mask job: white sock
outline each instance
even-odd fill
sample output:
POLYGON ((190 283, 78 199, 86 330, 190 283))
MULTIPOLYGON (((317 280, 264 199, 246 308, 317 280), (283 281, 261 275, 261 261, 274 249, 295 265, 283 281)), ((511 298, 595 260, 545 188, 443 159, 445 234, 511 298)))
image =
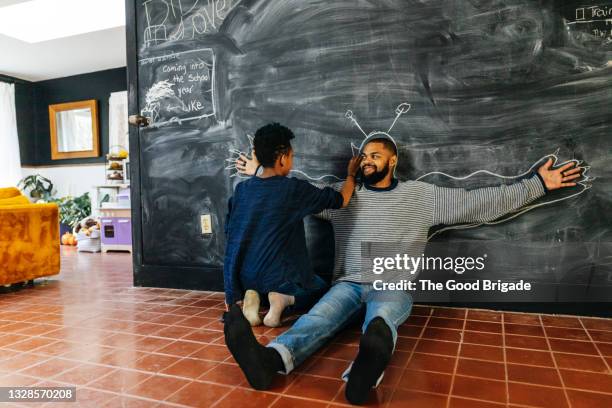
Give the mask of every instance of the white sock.
POLYGON ((269 302, 270 304, 270 308, 263 321, 265 326, 272 327, 278 327, 280 324, 281 316, 285 308, 295 303, 295 297, 275 292, 270 292, 268 295, 269 302))
POLYGON ((258 293, 254 290, 247 290, 244 297, 243 302, 242 311, 245 317, 249 322, 252 326, 256 326, 261 325, 262 321, 259 315, 260 297, 258 293))

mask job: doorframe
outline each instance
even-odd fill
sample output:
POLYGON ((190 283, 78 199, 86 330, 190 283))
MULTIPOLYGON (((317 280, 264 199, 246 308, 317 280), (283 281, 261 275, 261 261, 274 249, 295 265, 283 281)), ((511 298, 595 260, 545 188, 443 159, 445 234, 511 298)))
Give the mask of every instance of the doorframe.
MULTIPOLYGON (((141 186, 140 173, 140 154, 139 131, 137 127, 129 125, 130 175, 130 186, 132 237, 132 260, 133 268, 134 286, 137 286, 137 278, 143 265, 142 246, 142 208, 140 186, 141 186)), ((128 99, 128 115, 134 115, 139 113, 138 82, 138 54, 136 0, 125 0, 126 24, 126 51, 127 73, 128 99)))

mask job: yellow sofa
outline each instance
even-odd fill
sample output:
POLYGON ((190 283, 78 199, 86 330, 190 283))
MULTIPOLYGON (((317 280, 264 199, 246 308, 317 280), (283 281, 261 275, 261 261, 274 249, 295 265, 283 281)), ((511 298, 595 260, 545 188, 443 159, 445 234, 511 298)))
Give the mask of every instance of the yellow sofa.
POLYGON ((33 204, 15 188, 0 188, 0 285, 4 285, 32 280, 40 277, 59 274, 60 268, 59 213, 57 204, 33 204))

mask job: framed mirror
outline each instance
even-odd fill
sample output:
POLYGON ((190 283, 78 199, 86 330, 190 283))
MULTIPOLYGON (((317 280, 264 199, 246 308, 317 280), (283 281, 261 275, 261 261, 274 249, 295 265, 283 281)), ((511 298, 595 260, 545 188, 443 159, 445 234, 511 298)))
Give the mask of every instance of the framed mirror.
POLYGON ((51 147, 51 154, 52 160, 76 158, 98 157, 100 154, 97 103, 96 99, 83 101, 49 105, 49 112, 51 147))

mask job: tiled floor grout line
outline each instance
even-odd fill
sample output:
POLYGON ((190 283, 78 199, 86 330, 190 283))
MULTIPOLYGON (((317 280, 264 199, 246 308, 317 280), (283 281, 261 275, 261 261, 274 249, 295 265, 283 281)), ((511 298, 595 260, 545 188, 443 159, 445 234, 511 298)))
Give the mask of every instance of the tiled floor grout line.
MULTIPOLYGON (((34 366, 48 361, 54 358, 75 363, 80 363, 80 365, 93 365, 118 370, 118 369, 152 376, 159 375, 159 376, 202 383, 217 384, 226 386, 230 385, 217 382, 204 380, 201 377, 221 364, 225 364, 225 361, 221 362, 212 360, 199 360, 216 363, 216 366, 210 368, 205 371, 197 378, 187 377, 183 377, 171 374, 167 374, 160 371, 147 371, 140 369, 89 362, 57 356, 52 357, 23 368, 18 371, 17 374, 35 378, 42 378, 27 374, 22 374, 21 372, 34 366)), ((552 386, 543 384, 533 384, 528 382, 512 381, 514 383, 533 385, 548 388, 559 389, 563 387, 552 386)), ((301 373, 298 375, 307 375, 313 377, 325 379, 334 379, 334 377, 324 376, 307 373, 301 373)), ((463 374, 456 374, 457 376, 478 379, 486 379, 485 377, 472 376, 463 374)), ((448 374, 447 373, 429 370, 420 370, 426 372, 448 374)), ((589 392, 593 392, 601 394, 612 394, 599 391, 583 390, 589 392)), ((54 375, 54 377, 66 371, 72 370, 77 367, 72 367, 54 375)), ((285 387, 285 389, 279 394, 285 394, 290 384, 285 387)), ((489 381, 502 382, 505 380, 488 379, 489 381)), ((351 363, 348 360, 334 359, 342 362, 351 363)), ((95 381, 107 376, 106 373, 103 377, 98 377, 95 381)), ((166 369, 177 363, 174 363, 163 369, 166 369)), ((181 360, 189 357, 178 358, 181 360)), ((471 398, 461 396, 459 398, 471 398)), ((567 387, 571 389, 577 389, 572 387, 567 387)), ((410 358, 407 361, 409 364, 410 358)))
MULTIPOLYGON (((17 374, 24 375, 36 378, 40 378, 25 374, 20 374, 20 372, 34 366, 50 360, 54 358, 75 363, 79 363, 80 366, 88 365, 92 365, 116 370, 119 369, 132 372, 149 375, 156 375, 164 377, 182 380, 188 380, 201 383, 218 384, 228 386, 227 384, 223 384, 211 381, 201 380, 201 376, 205 374, 224 362, 209 360, 200 360, 218 364, 215 366, 210 368, 204 372, 197 378, 183 377, 171 374, 167 374, 160 371, 155 372, 122 366, 115 366, 107 364, 98 363, 79 360, 58 356, 54 356, 45 360, 37 362, 30 366, 25 367, 17 371, 17 374)), ((74 367, 64 371, 72 370, 78 367, 74 367)), ((97 378, 100 379, 107 375, 97 378)), ((170 367, 170 366, 163 368, 165 369, 170 367)), ((178 359, 182 361, 182 358, 178 359)), ((55 374, 52 378, 56 376, 55 374)))
MULTIPOLYGON (((106 392, 133 397, 138 397, 136 394, 120 394, 106 389, 93 387, 91 384, 109 375, 113 374, 113 371, 107 374, 91 381, 84 386, 76 386, 91 389, 97 391, 106 392)), ((44 379, 40 377, 24 374, 19 374, 25 377, 37 380, 41 380, 37 384, 46 381, 58 382, 63 384, 74 385, 60 380, 50 379, 44 379)), ((246 388, 241 386, 229 386, 226 384, 203 381, 195 379, 186 379, 190 383, 195 382, 209 384, 218 385, 234 389, 235 388, 246 388)), ((568 389, 604 395, 611 395, 604 392, 587 390, 570 387, 568 389)), ((428 391, 418 390, 413 390, 413 391, 431 394, 446 396, 448 395, 428 391)), ((560 387, 556 387, 538 384, 537 386, 547 388, 560 390, 560 387)), ((482 401, 487 401, 481 399, 468 397, 458 396, 461 398, 482 401)), ((522 384, 532 385, 534 384, 528 383, 516 382, 522 384)), ((292 398, 299 398, 298 396, 288 395, 292 398)), ((141 382, 137 383, 133 388, 145 381, 146 379, 141 382)), ((275 393, 271 394, 285 395, 286 394, 275 393)), ((146 373, 153 377, 155 374, 146 373)), ((401 388, 403 389, 410 390, 409 388, 401 388)), ((523 405, 521 404, 512 404, 515 405, 523 405)), ((302 399, 310 399, 305 397, 302 399)), ((316 400, 320 402, 324 400, 316 400)), ((170 399, 170 396, 166 397, 170 399)), ((58 373, 56 376, 61 374, 58 373)), ((143 398, 147 397, 139 397, 143 398)))
POLYGON ((606 373, 611 374, 612 374, 612 370, 610 365, 598 346, 596 342, 592 339, 591 334, 587 331, 585 326, 581 319, 579 319, 580 322, 583 327, 587 333, 587 334, 593 345, 597 351, 599 356, 604 362, 607 368, 608 372, 606 373))
MULTIPOLYGON (((403 376, 406 369, 412 359, 418 345, 421 340, 426 327, 431 318, 433 314, 434 310, 433 308, 429 307, 429 313, 426 317, 426 321, 422 328, 416 341, 412 348, 412 349, 405 364, 402 368, 402 372, 401 376, 403 376)), ((388 408, 394 396, 396 391, 399 387, 399 382, 392 390, 388 400, 384 403, 385 408, 388 408)), ((401 378, 397 381, 401 381, 401 378)), ((410 314, 409 317, 410 319, 410 314)))
POLYGON ((501 318, 502 340, 504 372, 505 380, 506 404, 508 407, 510 403, 509 386, 509 381, 508 366, 506 346, 505 325, 505 315, 502 313, 501 318))
MULTIPOLYGON (((95 304, 88 302, 76 302, 72 304, 61 304, 65 306, 72 306, 76 307, 85 304, 90 307, 96 304, 102 305, 104 302, 125 303, 137 306, 144 306, 144 308, 138 312, 145 312, 163 314, 172 314, 187 307, 208 309, 213 308, 223 311, 222 302, 220 299, 215 305, 201 306, 193 306, 193 305, 207 299, 198 299, 189 304, 175 304, 169 303, 175 300, 180 300, 180 297, 166 302, 131 301, 123 301, 115 299, 107 299, 101 298, 96 300, 95 304), (171 308, 174 310, 158 311, 152 310, 161 307, 167 308, 171 308)), ((32 312, 30 305, 41 307, 53 306, 47 303, 24 303, 22 307, 6 309, 0 315, 1 319, 7 314, 22 312, 25 310, 30 310, 26 313, 32 314, 55 315, 61 314, 59 312, 34 310, 32 312)), ((97 311, 95 315, 101 315, 106 311, 119 311, 125 309, 108 307, 109 308, 101 307, 102 311, 97 311)), ((197 315, 200 312, 193 315, 197 315)))
MULTIPOLYGON (((214 405, 222 400, 235 390, 238 386, 229 386, 225 384, 216 383, 212 382, 203 382, 203 383, 211 383, 217 385, 223 385, 229 388, 230 388, 227 393, 226 393, 216 401, 214 405)), ((176 394, 177 394, 182 390, 188 387, 191 383, 196 382, 202 383, 202 382, 203 381, 199 381, 196 379, 192 379, 192 380, 176 391, 165 398, 164 402, 166 401, 176 394)), ((209 368, 211 369, 205 371, 201 376, 205 375, 208 372, 216 368, 216 366, 214 367, 209 368)))
MULTIPOLYGON (((582 317, 590 319, 600 320, 605 321, 610 319, 606 317, 592 316, 594 317, 588 316, 589 317, 573 315, 565 314, 542 313, 530 312, 515 311, 503 310, 498 310, 475 308, 468 308, 471 310, 482 312, 498 313, 503 314, 511 314, 516 315, 531 316, 535 315, 555 317, 567 318, 576 319, 582 317)), ((461 309, 459 308, 453 307, 431 306, 423 305, 423 306, 435 308, 440 309, 461 309)), ((470 320, 475 320, 473 319, 467 319, 470 320)))
MULTIPOLYGON (((207 328, 210 324, 215 323, 210 321, 209 325, 200 327, 188 326, 184 326, 177 324, 168 325, 166 324, 159 324, 164 327, 151 334, 141 334, 135 333, 129 330, 105 329, 95 329, 105 333, 109 336, 118 334, 139 337, 151 337, 161 339, 169 339, 177 342, 177 340, 194 343, 200 343, 196 340, 191 340, 183 338, 196 331, 203 330, 215 331, 221 333, 221 331, 207 328), (190 329, 194 332, 186 334, 179 338, 173 337, 167 337, 156 335, 158 331, 166 330, 174 327, 185 329, 190 329)), ((34 325, 39 325, 44 324, 57 326, 57 328, 36 335, 20 334, 20 330, 26 330, 29 328, 24 328, 17 331, 3 332, 7 334, 14 334, 32 337, 38 337, 49 338, 59 340, 45 335, 61 329, 86 329, 90 326, 71 326, 56 325, 49 323, 31 323, 34 325)), ((468 330, 433 326, 420 326, 407 324, 406 326, 447 330, 451 330, 458 333, 467 332, 500 336, 503 335, 499 332, 495 332, 468 330)), ((559 327, 563 329, 578 330, 585 330, 590 340, 586 340, 574 339, 566 337, 559 337, 547 336, 548 338, 567 341, 587 343, 595 342, 586 328, 582 329, 559 327)), ((505 333, 505 335, 517 336, 533 338, 544 338, 544 336, 539 336, 524 334, 505 333)), ((424 338, 439 341, 455 342, 451 340, 439 339, 434 337, 422 337, 424 338)), ((488 345, 495 347, 501 347, 495 345, 479 343, 473 343, 467 342, 465 343, 488 345)), ((599 342, 612 344, 612 342, 600 341, 599 342)), ((407 336, 398 335, 398 337, 411 337, 407 336)), ((609 332, 604 330, 594 330, 600 331, 609 332)), ((0 327, 0 334, 3 333, 0 327)), ((141 322, 141 324, 150 322, 141 322)), ((516 349, 521 347, 512 347, 516 349)), ((266 335, 265 333, 260 335, 266 335)))
MULTIPOLYGON (((552 360, 562 386, 566 401, 567 405, 571 408, 572 406, 569 396, 566 389, 564 381, 559 368, 555 357, 549 340, 547 336, 546 330, 544 330, 545 339, 551 353, 552 360)), ((542 328, 543 326, 542 315, 538 315, 541 323, 542 323, 542 328)))
MULTIPOLYGON (((47 358, 46 358, 41 361, 37 361, 34 363, 30 365, 24 367, 17 370, 15 370, 15 373, 19 375, 26 375, 24 374, 20 374, 21 371, 31 368, 39 364, 47 362, 53 358, 51 357, 47 358)), ((3 362, 7 362, 13 359, 13 358, 17 358, 20 356, 16 356, 9 359, 3 361, 3 362)))
POLYGON ((282 394, 279 394, 268 406, 268 407, 272 407, 276 402, 282 398, 282 394))
POLYGON ((212 408, 219 404, 222 401, 229 395, 235 391, 238 387, 239 386, 233 386, 229 392, 222 397, 220 398, 211 405, 210 408, 212 408))
MULTIPOLYGON (((214 319, 213 317, 199 316, 198 315, 206 312, 211 309, 222 311, 221 309, 217 309, 212 307, 208 307, 194 315, 180 315, 183 319, 172 324, 156 323, 152 321, 148 321, 121 319, 118 320, 127 323, 132 322, 138 325, 147 323, 170 327, 178 327, 192 329, 196 330, 201 329, 205 329, 208 325, 200 327, 188 326, 179 325, 179 323, 193 317, 200 317, 210 319, 214 319)), ((545 325, 544 327, 557 328, 571 330, 582 330, 588 333, 590 330, 608 332, 611 330, 591 329, 586 328, 580 319, 578 319, 582 325, 581 328, 558 326, 553 326, 545 325)), ((33 324, 58 326, 58 328, 69 327, 80 328, 89 326, 77 326, 73 325, 67 326, 53 323, 31 322, 33 324)), ((450 327, 429 325, 428 328, 459 331, 459 329, 450 327)), ((466 330, 475 333, 500 334, 500 332, 492 331, 466 330)), ((543 337, 541 336, 518 333, 507 333, 510 335, 533 337, 543 337)), ((124 331, 109 329, 99 329, 102 330, 120 333, 125 333, 134 334, 129 330, 124 331)), ((542 327, 537 325, 520 323, 520 324, 506 322, 507 325, 518 325, 525 326, 542 327)), ((482 320, 466 319, 470 321, 496 324, 500 323, 482 320)), ((583 341, 587 340, 574 339, 563 337, 551 337, 564 340, 583 341)), ((24 320, 11 320, 11 322, 19 323, 20 322, 29 322, 29 319, 24 320)), ((175 316, 175 313, 159 313, 163 315, 175 316)), ((436 317, 436 318, 452 320, 460 320, 456 319, 443 317, 436 317)), ((111 320, 109 317, 102 317, 102 319, 111 320)), ((18 334, 20 330, 27 330, 21 329, 12 333, 18 334)), ((413 325, 407 324, 411 326, 419 327, 419 325, 413 325)), ((92 318, 84 318, 85 321, 92 318)), ((213 322, 208 323, 212 324, 213 322)))
MULTIPOLYGON (((155 400, 133 394, 119 393, 105 389, 92 387, 91 384, 114 373, 111 372, 107 374, 91 381, 84 386, 77 386, 77 387, 89 389, 95 391, 100 391, 126 397, 158 402, 164 402, 159 400, 155 400)), ((239 388, 247 388, 240 385, 236 386, 229 386, 225 384, 195 379, 186 379, 192 382, 206 383, 223 386, 234 389, 239 388)), ((19 374, 32 379, 40 379, 40 382, 47 381, 51 381, 64 384, 73 385, 73 384, 64 382, 60 380, 48 379, 44 379, 40 377, 24 374, 19 374)), ((571 387, 569 389, 605 395, 610 394, 603 392, 579 389, 571 387)), ((458 398, 492 403, 496 402, 469 397, 458 396, 458 398)), ((289 397, 294 398, 327 402, 328 401, 290 395, 289 397)), ((444 394, 420 390, 412 390, 414 391, 429 394, 447 396, 444 394)), ((121 368, 128 371, 136 371, 153 376, 157 373, 145 372, 137 370, 121 368)), ((561 387, 557 387, 545 385, 537 384, 538 387, 557 389, 561 389, 561 387)), ((531 405, 520 404, 512 404, 517 406, 532 407, 531 405)), ((269 392, 272 394, 281 396, 286 394, 282 393, 269 392)), ((181 379, 187 378, 167 375, 169 377, 181 379)), ((512 381, 521 384, 525 384, 532 385, 534 384, 512 381)), ((141 382, 135 384, 133 388, 145 381, 146 379, 141 382)), ((177 406, 184 406, 179 404, 168 403, 177 406)), ((337 405, 347 405, 340 403, 333 403, 337 405)), ((230 392, 227 393, 221 399, 225 398, 230 392)), ((500 382, 503 380, 491 380, 500 382)), ((496 404, 504 405, 502 402, 496 404)), ((476 379, 481 377, 472 377, 476 379)), ((64 371, 64 372, 72 369, 72 368, 64 371)), ((165 401, 171 396, 168 396, 165 401)), ((61 374, 59 372, 56 376, 61 374)), ((402 389, 411 390, 406 388, 402 389)))
POLYGON ((465 332, 465 328, 467 320, 466 321, 467 315, 467 310, 465 310, 463 325, 461 332, 459 344, 457 349, 453 371, 451 378, 451 381, 447 397, 446 408, 450 408, 451 398, 453 391, 454 383, 457 372, 461 350, 463 342, 463 333, 465 332))
MULTIPOLYGON (((78 389, 84 389, 97 392, 109 393, 120 397, 124 397, 138 399, 153 402, 157 404, 162 403, 169 404, 169 405, 183 408, 184 407, 188 407, 190 406, 168 402, 164 400, 158 400, 140 396, 135 394, 118 393, 114 391, 109 390, 90 387, 89 384, 94 382, 111 374, 111 373, 108 374, 91 381, 85 385, 78 385, 59 380, 55 380, 51 379, 40 381, 39 383, 46 381, 52 381, 58 383, 76 387, 78 396, 78 389)), ((135 388, 142 383, 148 379, 142 381, 135 384, 131 389, 135 388)), ((37 379, 40 377, 31 377, 37 379)))
MULTIPOLYGON (((338 398, 341 393, 343 389, 343 385, 344 385, 345 387, 347 383, 343 382, 343 384, 342 383, 341 383, 339 388, 334 395, 331 400, 327 402, 331 403, 327 405, 329 405, 335 401, 337 397, 338 398)), ((349 361, 347 361, 347 367, 348 369, 348 365, 352 363, 349 361)), ((319 359, 324 357, 322 356, 321 356, 316 359, 319 359)), ((359 349, 359 344, 358 342, 357 349, 359 349)), ((361 333, 360 336, 359 338, 361 338, 361 333)), ((336 334, 336 335, 337 336, 339 333, 336 334)), ((316 364, 316 360, 315 359, 315 362, 316 364)))
MULTIPOLYGON (((62 354, 51 354, 51 355, 39 353, 37 353, 36 349, 26 352, 36 355, 44 356, 46 359, 35 363, 38 364, 56 358, 73 362, 109 367, 116 367, 90 361, 85 361, 66 357, 62 354)), ((152 352, 147 352, 139 350, 134 350, 145 354, 171 357, 179 359, 191 359, 205 361, 218 364, 226 363, 229 357, 222 361, 205 359, 188 356, 175 355, 152 352)), ((108 352, 121 351, 134 351, 132 350, 113 347, 109 347, 108 352)), ((338 361, 349 362, 346 360, 333 357, 324 357, 327 359, 338 361)), ((550 366, 541 366, 530 364, 525 364, 515 363, 523 366, 546 367, 550 366)), ((418 352, 422 354, 437 356, 450 357, 446 355, 441 355, 418 352)), ((411 354, 408 361, 409 361, 416 349, 416 342, 411 351, 411 354)), ((582 372, 595 372, 591 370, 582 370, 572 369, 570 370, 582 372)), ((136 371, 144 373, 151 373, 146 371, 135 369, 131 369, 132 371, 136 371)), ((330 377, 321 376, 314 374, 308 374, 317 377, 328 378, 330 377)), ((478 361, 489 361, 471 358, 467 359, 478 361)), ((203 349, 212 343, 201 343, 204 344, 203 349)), ((463 376, 474 378, 481 378, 483 377, 478 377, 462 375, 463 376)), ((29 366, 19 370, 24 370, 30 367, 29 366)), ((144 356, 138 360, 140 360, 149 356, 144 356)), ((437 371, 423 370, 429 372, 435 372, 437 371)), ((6 361, 14 358, 13 356, 6 361)), ((46 347, 44 345, 38 348, 46 347)), ((189 378, 187 377, 179 377, 182 378, 189 378)), ((6 350, 15 351, 10 349, 6 350)))
MULTIPOLYGON (((176 357, 190 357, 172 354, 160 353, 158 351, 175 342, 180 341, 193 344, 202 345, 202 349, 210 345, 220 346, 221 344, 213 342, 204 342, 179 338, 174 340, 169 337, 163 337, 148 335, 131 334, 120 332, 109 332, 102 329, 108 335, 102 339, 105 339, 115 335, 130 335, 135 337, 139 337, 138 341, 150 338, 169 341, 169 344, 161 346, 159 348, 150 350, 138 348, 133 349, 101 343, 80 343, 76 341, 62 338, 48 337, 44 335, 21 335, 28 338, 3 345, 0 349, 15 351, 15 350, 8 348, 19 343, 28 341, 34 338, 41 338, 55 341, 47 345, 40 346, 34 349, 29 350, 26 352, 35 352, 37 349, 49 346, 61 341, 78 344, 83 346, 92 345, 97 345, 110 348, 122 350, 133 350, 158 355, 176 357)), ((450 343, 459 343, 454 341, 430 338, 420 336, 419 338, 404 336, 397 336, 400 337, 414 339, 418 341, 420 339, 450 343)), ((503 346, 492 345, 484 343, 479 343, 463 342, 461 343, 498 348, 503 348, 503 346)), ((519 350, 542 351, 546 351, 542 349, 518 347, 507 347, 519 350)), ((572 353, 560 351, 555 352, 576 355, 593 356, 592 354, 572 353)), ((591 343, 597 345, 592 339, 591 341, 579 341, 585 343, 591 343)), ((597 348, 599 357, 606 358, 597 348)), ((475 360, 488 361, 488 360, 468 357, 475 360)), ((223 334, 219 331, 219 337, 213 341, 217 341, 223 334)), ((332 343, 330 344, 348 345, 344 343, 332 343)), ((524 365, 539 366, 536 364, 521 364, 524 365)), ((419 353, 426 354, 439 355, 434 353, 424 353, 420 352, 419 353)), ((572 369, 578 371, 591 371, 589 370, 572 369)), ((559 339, 570 341, 577 341, 579 340, 559 339)), ((421 327, 422 332, 426 326, 421 327)), ((325 357, 326 358, 337 359, 333 357, 325 357)), ((545 337, 536 337, 540 339, 545 337)), ((505 343, 505 335, 503 340, 505 343)))

